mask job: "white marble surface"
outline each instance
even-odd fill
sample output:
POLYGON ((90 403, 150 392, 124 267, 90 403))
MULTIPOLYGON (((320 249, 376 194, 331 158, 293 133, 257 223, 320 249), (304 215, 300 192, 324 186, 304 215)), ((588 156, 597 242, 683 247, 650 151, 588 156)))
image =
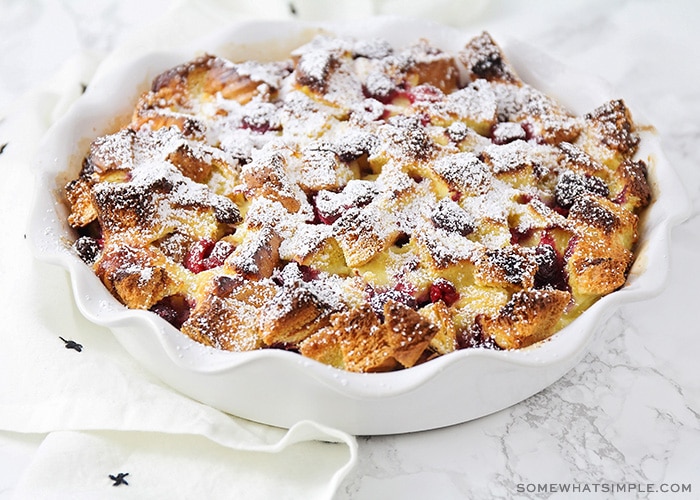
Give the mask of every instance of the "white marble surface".
MULTIPOLYGON (((485 418, 446 429, 407 435, 360 438, 360 462, 338 490, 336 500, 387 498, 571 498, 564 493, 526 491, 544 483, 568 484, 593 491, 584 498, 700 498, 700 367, 695 357, 700 350, 700 318, 694 286, 700 273, 700 97, 698 53, 700 46, 700 3, 693 1, 599 1, 471 2, 482 11, 459 19, 467 27, 488 29, 494 34, 519 38, 581 70, 608 79, 637 114, 657 127, 667 156, 686 187, 694 205, 691 217, 673 232, 669 283, 659 297, 620 309, 601 330, 582 363, 551 387, 518 405, 485 418), (644 490, 612 495, 602 491, 602 484, 632 484, 644 490), (664 485, 690 484, 693 492, 673 494, 647 491, 664 485)), ((41 81, 82 50, 109 51, 136 30, 145 28, 171 2, 127 0, 0 0, 0 115, 27 89, 41 81)), ((0 432, 0 497, 10 498, 13 485, 41 441, 41 436, 18 436, 0 432)), ((268 16, 284 17, 285 9, 266 11, 268 16)), ((455 392, 465 383, 489 382, 454 380, 455 392)))

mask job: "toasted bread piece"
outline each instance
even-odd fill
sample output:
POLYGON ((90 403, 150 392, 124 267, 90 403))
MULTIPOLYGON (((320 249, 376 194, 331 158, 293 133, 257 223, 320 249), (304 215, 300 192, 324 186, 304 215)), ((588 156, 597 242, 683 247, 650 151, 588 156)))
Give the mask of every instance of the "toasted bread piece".
POLYGON ((452 315, 447 305, 442 301, 429 304, 418 311, 428 322, 437 328, 437 332, 434 337, 430 340, 429 347, 437 353, 442 355, 456 350, 458 346, 457 341, 457 332, 452 315))
POLYGON ((322 190, 338 190, 343 188, 353 177, 353 173, 350 168, 346 163, 341 161, 337 153, 331 149, 326 149, 328 146, 321 144, 314 144, 302 151, 302 165, 300 171, 300 180, 299 185, 307 193, 316 193, 322 190))
POLYGON ((453 124, 464 124, 481 136, 487 136, 492 128, 498 121, 496 96, 491 87, 482 83, 482 81, 475 81, 465 87, 446 95, 442 95, 439 91, 428 88, 420 88, 414 89, 414 94, 418 94, 421 99, 416 98, 414 105, 417 112, 427 114, 432 124, 447 127, 453 124), (430 92, 429 98, 420 95, 430 92))
POLYGON ((625 283, 627 273, 633 261, 632 247, 637 239, 637 217, 614 203, 599 197, 588 195, 578 199, 572 207, 569 217, 575 224, 576 231, 567 260, 566 267, 573 292, 577 295, 602 295, 614 291, 625 283))
POLYGON ((198 342, 220 349, 234 351, 247 351, 257 349, 263 346, 263 342, 257 328, 255 320, 257 310, 244 302, 236 300, 227 300, 215 295, 210 295, 195 308, 181 328, 182 332, 198 342))
POLYGON ((393 370, 400 366, 394 357, 379 319, 371 308, 369 306, 334 315, 332 319, 332 326, 343 338, 340 344, 343 355, 343 363, 346 370, 358 372, 377 372, 393 370))
POLYGON ((166 269, 166 261, 163 255, 158 252, 152 250, 124 245, 117 247, 106 248, 94 267, 97 274, 110 292, 129 308, 140 309, 148 309, 163 298, 178 292, 180 288, 179 279, 166 269))
POLYGON ((626 160, 621 163, 619 167, 612 176, 611 187, 614 192, 610 197, 621 204, 629 211, 636 212, 645 208, 650 204, 652 197, 652 191, 648 179, 648 169, 646 163, 641 160, 626 160))
POLYGON ((393 370, 399 367, 410 367, 416 364, 424 354, 432 338, 436 335, 438 328, 416 312, 401 303, 390 300, 385 303, 383 311, 384 322, 369 306, 332 315, 331 325, 320 330, 301 343, 301 354, 334 366, 357 372, 376 372, 393 370))
POLYGON ((187 177, 196 182, 203 183, 207 181, 211 175, 212 169, 212 165, 194 152, 191 147, 186 144, 182 144, 174 151, 168 155, 167 159, 172 163, 187 177))
POLYGON ((588 176, 597 176, 605 179, 607 174, 607 170, 603 164, 596 160, 574 144, 567 142, 562 142, 557 145, 564 155, 561 158, 562 166, 576 173, 588 176))
POLYGON ((475 268, 474 278, 477 285, 484 286, 496 287, 508 290, 530 289, 534 287, 535 278, 538 268, 536 253, 531 249, 512 245, 501 248, 486 251, 475 268))
POLYGON ((92 202, 91 191, 91 187, 88 181, 84 178, 79 178, 70 182, 66 187, 66 196, 70 206, 70 214, 68 220, 71 227, 84 227, 97 218, 97 211, 92 202))
POLYGON ((248 189, 253 190, 256 196, 280 202, 289 212, 297 212, 301 206, 300 198, 304 197, 300 187, 292 182, 286 170, 287 160, 279 151, 268 155, 261 156, 257 160, 246 165, 242 171, 242 178, 248 189))
POLYGON ((367 263, 380 253, 388 248, 395 241, 399 234, 398 229, 385 224, 377 210, 373 207, 366 209, 350 209, 334 223, 335 238, 342 250, 348 266, 357 267, 367 263))
POLYGON ((249 279, 258 279, 270 277, 277 266, 279 262, 279 247, 281 242, 281 238, 277 231, 270 226, 266 226, 259 230, 255 231, 249 231, 245 240, 234 251, 226 260, 226 266, 249 279))
POLYGON ((269 303, 260 310, 260 324, 263 338, 267 344, 284 343, 296 343, 302 341, 316 330, 327 324, 330 314, 321 300, 307 287, 298 282, 287 286, 283 286, 269 303))
POLYGON ((512 84, 519 85, 521 81, 500 48, 486 31, 473 38, 458 55, 461 62, 465 67, 471 81, 482 79, 490 81, 506 82, 512 84))
POLYGON ((624 161, 632 158, 637 149, 640 139, 632 120, 630 112, 622 99, 616 99, 608 102, 585 115, 582 133, 575 143, 596 160, 615 170, 624 161))
POLYGON ((485 335, 493 338, 498 346, 505 349, 515 349, 525 347, 549 337, 553 332, 565 309, 570 302, 571 296, 568 292, 557 290, 532 290, 516 292, 510 300, 499 312, 496 317, 483 316, 479 317, 479 324, 485 335))
POLYGON ((300 344, 300 351, 303 356, 340 369, 346 369, 345 361, 343 351, 341 346, 342 340, 342 331, 332 326, 327 326, 319 330, 305 339, 300 344))
POLYGON ((387 338, 387 342, 392 350, 392 356, 405 367, 410 367, 416 364, 431 341, 438 331, 437 327, 431 323, 414 310, 398 302, 390 300, 384 305, 384 318, 383 329, 387 338))
POLYGON ((162 107, 166 105, 177 109, 190 107, 192 103, 204 98, 220 94, 223 98, 245 104, 263 92, 276 89, 276 83, 291 70, 288 65, 271 63, 267 65, 258 63, 258 72, 248 65, 238 65, 224 59, 207 54, 188 63, 177 66, 163 73, 153 80, 149 101, 157 104, 162 107), (266 88, 262 88, 260 84, 265 84, 266 88))
POLYGON ((431 164, 431 168, 439 180, 445 183, 448 189, 466 196, 474 196, 482 194, 486 192, 491 188, 492 176, 487 165, 474 154, 470 152, 463 152, 441 158, 431 164))
POLYGON ((529 186, 549 184, 553 179, 553 172, 555 172, 559 162, 559 154, 557 150, 539 145, 535 145, 519 139, 504 145, 486 147, 482 153, 484 160, 493 173, 494 177, 516 188, 525 189, 529 186))
POLYGON ((265 345, 260 327, 259 313, 265 309, 278 293, 279 287, 270 280, 249 280, 240 274, 207 276, 202 279, 197 295, 204 299, 197 302, 188 319, 182 326, 181 330, 196 341, 221 349, 236 351, 243 351, 261 348, 265 345))
POLYGON ((403 64, 406 83, 412 87, 426 84, 434 87, 445 93, 450 93, 455 91, 458 85, 459 73, 454 56, 433 46, 425 40, 421 40, 403 53, 405 60, 413 63, 403 64))

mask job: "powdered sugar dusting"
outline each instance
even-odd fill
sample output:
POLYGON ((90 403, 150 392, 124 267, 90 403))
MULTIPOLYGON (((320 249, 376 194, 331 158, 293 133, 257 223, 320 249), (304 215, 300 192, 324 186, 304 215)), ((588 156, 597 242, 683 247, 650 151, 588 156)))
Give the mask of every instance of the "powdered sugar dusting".
POLYGON ((182 330, 193 338, 222 349, 239 350, 270 347, 292 350, 334 349, 311 357, 375 370, 396 369, 466 345, 510 346, 502 337, 472 338, 509 321, 500 307, 523 291, 542 304, 553 289, 568 295, 558 302, 576 301, 575 274, 562 268, 568 258, 594 263, 607 246, 597 243, 577 257, 577 244, 600 229, 607 236, 616 227, 632 227, 609 188, 625 174, 609 170, 610 154, 598 158, 596 149, 578 137, 586 126, 586 142, 603 134, 613 136, 605 145, 622 154, 636 144, 622 103, 609 104, 582 119, 571 114, 553 99, 519 79, 489 35, 483 34, 454 55, 421 40, 403 49, 383 41, 319 36, 278 62, 234 62, 208 55, 163 73, 141 99, 127 128, 94 141, 80 177, 66 188, 87 258, 118 298, 131 307, 150 308, 167 318, 183 317, 182 330), (127 289, 162 286, 162 300, 149 289, 148 297, 127 289), (359 327, 342 321, 367 323, 363 339, 352 337, 359 327), (383 352, 376 366, 356 358, 383 352), (423 350, 407 356, 404 350, 416 344, 423 350), (441 346, 431 341, 440 327, 441 346), (133 281, 122 286, 122 274, 133 281))
POLYGON ((470 152, 458 153, 440 159, 433 163, 432 168, 438 175, 450 185, 462 191, 473 194, 484 193, 490 189, 492 181, 492 176, 488 168, 477 156, 470 152))

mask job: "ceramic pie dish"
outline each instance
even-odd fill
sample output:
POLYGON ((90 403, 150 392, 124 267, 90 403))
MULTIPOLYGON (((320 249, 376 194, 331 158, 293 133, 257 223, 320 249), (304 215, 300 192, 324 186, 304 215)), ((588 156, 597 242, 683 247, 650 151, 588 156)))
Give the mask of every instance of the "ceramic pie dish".
MULTIPOLYGON (((75 235, 66 222, 68 210, 63 200, 62 187, 77 174, 90 143, 99 136, 114 131, 127 120, 135 102, 156 75, 205 51, 236 60, 264 57, 269 60, 285 57, 320 31, 359 38, 381 37, 400 47, 423 37, 445 50, 459 50, 473 35, 438 26, 393 19, 377 19, 369 23, 342 25, 314 25, 294 23, 249 23, 236 25, 207 39, 197 40, 189 50, 169 53, 148 53, 106 73, 100 74, 66 115, 50 129, 40 147, 37 162, 37 194, 30 232, 39 258, 65 267, 69 272, 77 306, 89 320, 112 329, 117 339, 134 358, 172 387, 193 398, 235 415, 275 426, 288 427, 301 420, 312 420, 355 434, 390 434, 437 428, 477 418, 519 402, 553 383, 581 360, 600 323, 623 304, 652 296, 661 289, 668 269, 668 232, 683 217, 682 190, 672 170, 665 160, 653 131, 644 131, 637 157, 647 161, 654 200, 641 220, 636 261, 623 288, 599 300, 572 323, 548 339, 525 349, 507 351, 465 348, 409 369, 386 373, 348 373, 289 352, 271 349, 237 353, 217 350, 194 341, 151 312, 127 309, 114 299, 88 266, 70 248, 75 235)), ((603 83, 575 72, 518 43, 499 40, 506 54, 524 81, 554 97, 576 114, 582 114, 616 97, 603 83)), ((637 124, 644 122, 635 114, 637 124)))

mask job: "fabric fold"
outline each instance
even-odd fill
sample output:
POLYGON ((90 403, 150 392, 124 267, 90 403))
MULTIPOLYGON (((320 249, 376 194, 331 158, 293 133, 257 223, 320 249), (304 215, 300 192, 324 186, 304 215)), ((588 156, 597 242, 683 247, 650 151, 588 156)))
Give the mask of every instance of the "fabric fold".
POLYGON ((49 433, 13 493, 16 499, 35 498, 107 499, 112 498, 230 498, 253 499, 285 498, 324 499, 332 497, 353 459, 352 449, 318 441, 302 440, 292 443, 298 433, 308 436, 309 424, 304 423, 290 430, 277 445, 254 451, 245 451, 223 446, 203 437, 194 435, 108 431, 61 431, 49 433), (117 480, 120 474, 125 483, 117 480))

